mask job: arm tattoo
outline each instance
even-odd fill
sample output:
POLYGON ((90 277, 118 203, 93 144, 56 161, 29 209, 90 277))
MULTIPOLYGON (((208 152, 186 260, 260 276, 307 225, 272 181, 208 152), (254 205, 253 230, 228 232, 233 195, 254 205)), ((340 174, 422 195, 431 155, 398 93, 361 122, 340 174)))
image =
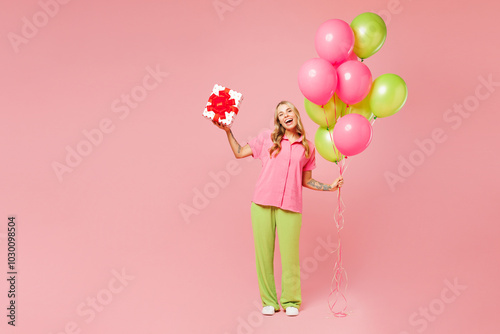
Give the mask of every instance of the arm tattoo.
POLYGON ((319 190, 327 191, 331 189, 331 186, 329 185, 324 184, 317 181, 313 179, 312 179, 307 182, 308 186, 309 185, 313 188, 319 190))
POLYGON ((238 146, 238 153, 242 152, 241 151, 241 147, 239 143, 238 143, 234 137, 233 133, 232 132, 231 130, 230 134, 231 132, 231 136, 234 141, 238 146))

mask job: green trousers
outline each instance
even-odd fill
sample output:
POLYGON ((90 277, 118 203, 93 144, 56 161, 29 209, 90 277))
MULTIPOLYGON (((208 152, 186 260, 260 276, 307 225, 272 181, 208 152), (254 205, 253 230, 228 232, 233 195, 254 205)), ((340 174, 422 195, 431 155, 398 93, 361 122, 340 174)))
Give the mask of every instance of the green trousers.
POLYGON ((251 214, 256 256, 256 264, 259 288, 263 306, 273 306, 277 312, 280 308, 278 302, 275 284, 274 273, 274 261, 275 237, 277 231, 282 264, 282 290, 280 298, 281 306, 285 309, 290 306, 299 308, 301 303, 300 269, 299 262, 299 239, 302 220, 302 214, 295 212, 280 209, 276 207, 259 205, 252 202, 251 207, 251 214))

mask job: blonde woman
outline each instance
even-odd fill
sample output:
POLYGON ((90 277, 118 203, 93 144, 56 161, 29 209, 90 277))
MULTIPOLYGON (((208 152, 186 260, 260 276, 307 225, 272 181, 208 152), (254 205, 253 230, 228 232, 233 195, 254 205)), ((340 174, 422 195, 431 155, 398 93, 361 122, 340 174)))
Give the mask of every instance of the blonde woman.
POLYGON ((281 306, 289 317, 298 315, 302 299, 301 294, 299 258, 299 238, 302 219, 302 187, 323 191, 335 191, 343 185, 343 178, 339 177, 331 184, 324 184, 312 178, 312 171, 315 167, 315 149, 311 142, 306 139, 306 134, 298 111, 294 105, 287 101, 280 101, 274 112, 274 131, 268 130, 262 132, 243 147, 239 144, 228 127, 214 123, 226 131, 230 146, 236 158, 253 157, 262 161, 262 169, 256 185, 251 205, 251 215, 254 238, 258 281, 264 315, 271 315, 280 310, 276 291, 273 264, 276 231, 278 235, 282 264, 282 290, 280 298, 281 306))

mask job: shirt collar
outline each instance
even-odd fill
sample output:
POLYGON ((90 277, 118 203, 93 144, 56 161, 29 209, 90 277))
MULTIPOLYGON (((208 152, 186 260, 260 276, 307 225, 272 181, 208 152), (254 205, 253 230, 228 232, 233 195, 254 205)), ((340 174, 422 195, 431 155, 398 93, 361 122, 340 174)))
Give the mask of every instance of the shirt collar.
MULTIPOLYGON (((302 141, 303 137, 303 135, 302 135, 293 143, 298 143, 296 142, 300 143, 302 141)), ((289 141, 289 139, 284 135, 283 134, 283 139, 289 141)))

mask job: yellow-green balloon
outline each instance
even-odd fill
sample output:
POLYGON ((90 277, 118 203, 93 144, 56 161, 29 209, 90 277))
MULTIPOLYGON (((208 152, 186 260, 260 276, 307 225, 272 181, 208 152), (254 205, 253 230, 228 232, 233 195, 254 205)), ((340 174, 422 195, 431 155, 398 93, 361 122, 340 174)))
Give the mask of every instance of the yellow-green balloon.
POLYGON ((343 155, 338 151, 332 142, 333 134, 333 129, 328 130, 323 127, 319 127, 316 132, 315 137, 315 147, 319 154, 325 159, 332 162, 337 162, 343 159, 343 155))
POLYGON ((369 102, 370 94, 368 94, 362 101, 356 104, 350 105, 345 112, 346 114, 355 113, 359 114, 365 117, 368 121, 372 121, 374 119, 374 115, 371 110, 369 102))
POLYGON ((324 109, 320 106, 313 103, 306 98, 304 100, 304 105, 307 113, 311 120, 322 127, 326 127, 333 128, 335 124, 337 119, 345 114, 346 105, 335 93, 334 96, 330 99, 328 103, 324 105, 324 109))
POLYGON ((386 24, 380 16, 374 13, 367 12, 361 14, 354 18, 350 25, 355 35, 355 41, 353 51, 360 59, 365 59, 376 53, 381 48, 385 41, 387 33, 386 24))
POLYGON ((375 79, 372 86, 370 94, 369 93, 370 98, 369 102, 371 110, 376 117, 387 117, 392 115, 399 111, 405 103, 407 98, 408 92, 406 84, 399 75, 387 73, 389 74, 384 74, 375 79))

